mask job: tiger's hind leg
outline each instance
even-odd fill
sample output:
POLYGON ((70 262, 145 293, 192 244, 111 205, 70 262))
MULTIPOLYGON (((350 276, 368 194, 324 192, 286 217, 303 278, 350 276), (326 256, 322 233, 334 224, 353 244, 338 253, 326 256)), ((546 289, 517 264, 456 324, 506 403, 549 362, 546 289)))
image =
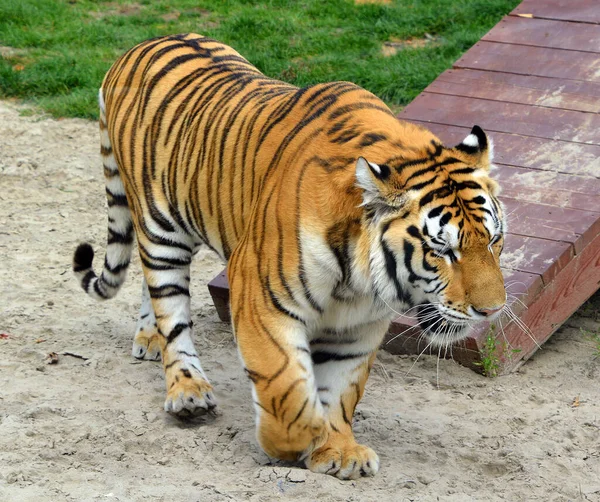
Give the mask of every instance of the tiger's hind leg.
MULTIPOLYGON (((202 368, 199 357, 192 340, 192 325, 190 313, 190 295, 189 291, 191 251, 187 250, 185 245, 174 246, 170 240, 163 243, 152 242, 145 239, 141 231, 138 238, 147 291, 153 308, 148 310, 148 316, 141 320, 143 328, 145 321, 151 319, 150 310, 153 310, 157 325, 156 332, 160 338, 153 338, 154 330, 136 335, 136 343, 148 340, 147 355, 150 348, 150 341, 154 340, 162 350, 162 359, 165 376, 167 392, 164 408, 169 413, 185 416, 201 414, 215 407, 216 403, 211 386, 202 368)), ((147 305, 144 292, 142 308, 147 305)), ((142 311, 141 318, 146 311, 142 311)))
POLYGON ((166 345, 166 338, 159 332, 147 284, 144 277, 142 284, 142 297, 139 316, 131 354, 137 359, 154 360, 160 360, 163 351, 166 345))
POLYGON ((312 471, 334 475, 342 479, 352 479, 376 474, 379 468, 379 458, 371 448, 357 443, 352 432, 352 419, 355 408, 362 396, 378 347, 389 324, 385 322, 366 325, 361 331, 342 335, 328 333, 314 341, 311 347, 315 376, 317 382, 319 397, 324 408, 330 429, 327 442, 315 450, 305 452, 305 464, 312 471))

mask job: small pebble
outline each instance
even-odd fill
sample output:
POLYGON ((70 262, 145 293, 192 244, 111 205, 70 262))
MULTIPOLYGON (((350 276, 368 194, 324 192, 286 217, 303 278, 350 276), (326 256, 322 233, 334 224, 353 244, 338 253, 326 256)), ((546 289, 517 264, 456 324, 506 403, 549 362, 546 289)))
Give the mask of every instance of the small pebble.
POLYGON ((307 477, 307 473, 305 470, 301 469, 292 469, 288 475, 287 474, 287 478, 290 482, 295 483, 302 483, 306 481, 307 477))

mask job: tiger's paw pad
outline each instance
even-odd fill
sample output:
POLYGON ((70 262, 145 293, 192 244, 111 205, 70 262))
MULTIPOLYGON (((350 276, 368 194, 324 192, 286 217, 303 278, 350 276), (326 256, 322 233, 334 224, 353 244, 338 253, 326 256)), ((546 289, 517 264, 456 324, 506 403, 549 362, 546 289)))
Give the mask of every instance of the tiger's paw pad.
POLYGON ((362 476, 373 476, 378 472, 380 464, 378 455, 370 448, 366 446, 355 444, 340 447, 327 444, 311 453, 305 462, 308 469, 314 472, 333 475, 341 479, 356 479, 362 476))
POLYGON ((151 331, 140 329, 135 336, 132 348, 132 356, 138 359, 157 361, 160 360, 165 341, 163 336, 156 331, 151 331))
POLYGON ((198 376, 192 376, 188 370, 182 369, 182 376, 176 375, 175 379, 168 390, 164 408, 166 412, 182 417, 197 416, 205 414, 216 407, 217 403, 212 391, 212 386, 205 380, 198 376))

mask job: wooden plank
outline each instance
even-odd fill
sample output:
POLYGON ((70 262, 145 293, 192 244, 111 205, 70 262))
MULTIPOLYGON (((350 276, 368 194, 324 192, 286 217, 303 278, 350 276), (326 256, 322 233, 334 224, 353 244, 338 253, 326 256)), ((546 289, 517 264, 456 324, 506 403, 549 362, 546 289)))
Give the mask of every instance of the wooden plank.
POLYGON ((227 270, 224 269, 208 283, 208 288, 210 293, 218 315, 221 321, 226 322, 230 322, 229 291, 229 285, 227 277, 227 270))
POLYGON ((506 16, 491 31, 481 39, 485 41, 534 46, 588 52, 600 53, 600 25, 541 19, 506 16))
POLYGON ((569 243, 512 234, 508 233, 505 238, 504 250, 501 256, 501 266, 508 269, 541 275, 545 285, 549 284, 560 270, 562 270, 574 255, 573 246, 569 243))
POLYGON ((481 41, 476 44, 454 64, 454 68, 466 68, 529 75, 596 82, 600 82, 600 54, 557 49, 515 45, 481 41))
POLYGON ((391 323, 380 348, 381 348, 393 354, 424 354, 438 356, 444 358, 452 358, 461 364, 477 371, 481 371, 477 364, 481 361, 481 356, 478 345, 478 340, 474 337, 469 337, 453 345, 449 348, 441 351, 436 347, 432 347, 427 339, 422 336, 422 332, 415 322, 411 320, 406 324, 401 318, 391 323))
MULTIPOLYGON (((549 139, 529 137, 522 135, 493 132, 491 136, 494 143, 494 159, 495 163, 569 175, 585 176, 586 183, 590 183, 594 193, 600 193, 596 188, 599 183, 594 183, 589 180, 600 178, 600 146, 574 143, 549 139)), ((466 126, 432 123, 424 121, 425 115, 418 119, 410 119, 411 121, 425 126, 437 135, 448 145, 454 145, 460 143, 469 133, 471 128, 476 122, 466 126)), ((414 116, 419 115, 412 113, 411 104, 398 116, 404 120, 409 112, 414 116)), ((567 176, 575 180, 575 177, 567 176)))
POLYGON ((572 21, 583 23, 600 24, 600 11, 597 0, 525 0, 510 13, 514 15, 532 14, 536 18, 572 21))
POLYGON ((502 272, 504 279, 507 296, 507 303, 517 315, 529 305, 534 302, 536 297, 543 288, 543 281, 540 275, 510 269, 502 268, 502 272))
MULTIPOLYGON (((528 186, 520 183, 513 183, 509 180, 503 180, 497 174, 499 169, 494 172, 492 177, 500 182, 502 187, 502 199, 528 200, 558 207, 584 210, 589 212, 596 211, 600 208, 600 197, 563 190, 555 190, 550 188, 542 181, 537 185, 528 186), (541 189, 532 189, 532 186, 540 187, 541 189)), ((598 218, 600 218, 600 213, 596 213, 598 218)), ((534 170, 529 172, 536 173, 534 170)))
POLYGON ((600 144, 600 115, 567 110, 555 109, 456 96, 433 94, 424 92, 400 113, 402 118, 452 125, 458 125, 468 127, 477 124, 487 131, 504 132, 549 139, 556 139, 581 143, 600 144))
MULTIPOLYGON (((501 197, 508 215, 508 233, 537 237, 537 238, 567 242, 573 245, 575 253, 579 253, 594 237, 600 233, 600 214, 573 209, 533 203, 520 200, 501 197)), ((530 187, 531 192, 535 191, 536 187, 530 187)))
MULTIPOLYGON (((543 187, 545 192, 547 190, 560 191, 577 195, 586 195, 592 198, 595 203, 594 207, 588 210, 600 212, 600 178, 559 173, 552 171, 544 171, 527 168, 510 166, 499 164, 493 171, 495 179, 502 183, 502 189, 505 190, 505 184, 509 183, 526 187, 543 187)), ((535 199, 535 194, 531 194, 534 198, 533 202, 538 202, 535 199)))
POLYGON ((465 69, 454 69, 445 72, 426 88, 425 92, 477 98, 506 102, 594 113, 600 112, 600 83, 596 83, 562 79, 465 69))

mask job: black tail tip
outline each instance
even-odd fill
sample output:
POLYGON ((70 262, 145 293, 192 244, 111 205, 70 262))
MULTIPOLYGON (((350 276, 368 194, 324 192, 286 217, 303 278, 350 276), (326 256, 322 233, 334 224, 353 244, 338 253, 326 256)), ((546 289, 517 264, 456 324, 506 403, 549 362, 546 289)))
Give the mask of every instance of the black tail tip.
POLYGON ((94 256, 94 252, 92 246, 87 243, 83 243, 78 246, 74 254, 73 261, 73 271, 78 272, 89 269, 91 268, 94 256))

